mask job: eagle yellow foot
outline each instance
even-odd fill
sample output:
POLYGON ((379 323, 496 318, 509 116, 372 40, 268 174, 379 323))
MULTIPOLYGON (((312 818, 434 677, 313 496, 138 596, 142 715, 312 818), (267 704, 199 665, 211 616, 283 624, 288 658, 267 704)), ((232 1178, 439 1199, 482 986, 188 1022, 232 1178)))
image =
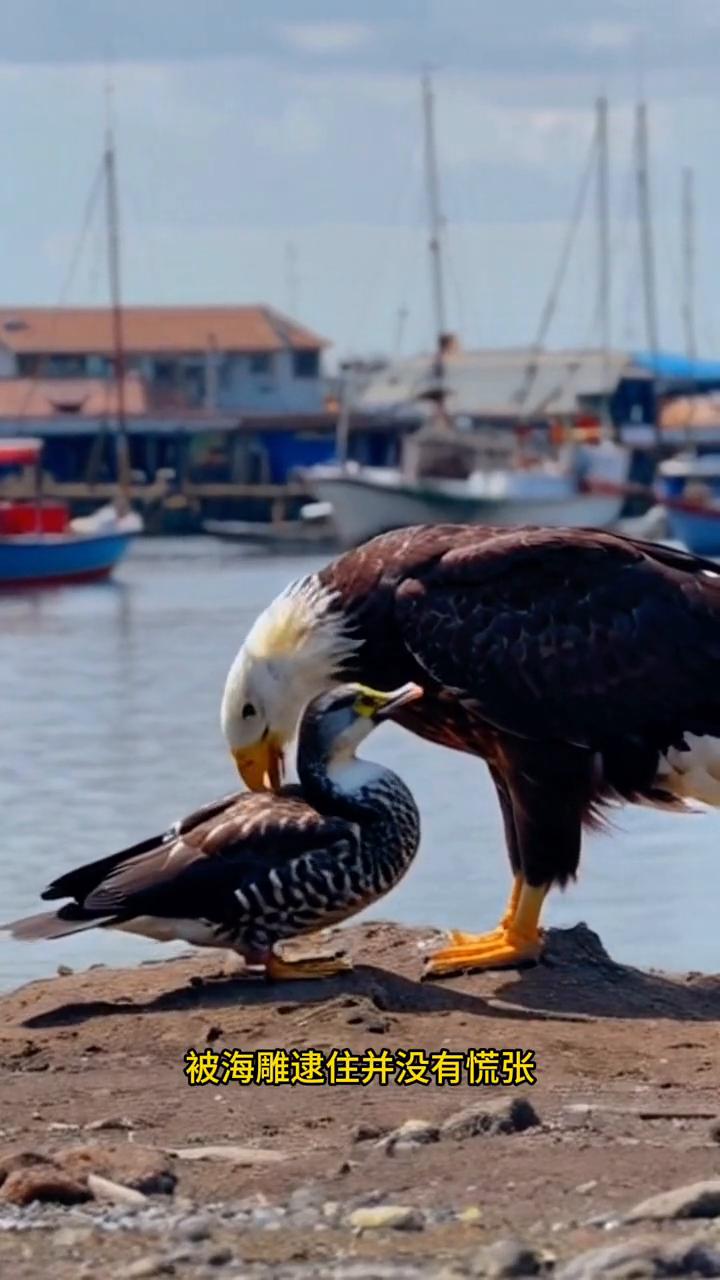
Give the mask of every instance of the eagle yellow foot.
POLYGON ((541 954, 543 945, 542 934, 538 929, 531 934, 521 934, 516 930, 510 928, 496 930, 488 934, 473 935, 456 932, 452 934, 450 944, 427 957, 422 977, 444 976, 455 973, 500 968, 509 968, 537 961, 541 954))
POLYGON ((273 981, 324 979, 352 971, 353 967, 352 961, 345 955, 335 955, 304 957, 297 960, 288 960, 272 953, 268 956, 265 966, 265 975, 268 980, 273 981))

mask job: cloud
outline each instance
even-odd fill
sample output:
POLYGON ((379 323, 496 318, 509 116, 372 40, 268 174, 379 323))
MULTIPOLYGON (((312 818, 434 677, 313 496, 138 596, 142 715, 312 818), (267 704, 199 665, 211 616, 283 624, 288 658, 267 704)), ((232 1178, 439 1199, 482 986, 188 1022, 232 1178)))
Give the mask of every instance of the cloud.
POLYGON ((344 53, 368 44, 373 37, 371 28, 359 22, 325 22, 309 23, 285 23, 278 28, 280 34, 289 45, 302 52, 321 55, 344 53))

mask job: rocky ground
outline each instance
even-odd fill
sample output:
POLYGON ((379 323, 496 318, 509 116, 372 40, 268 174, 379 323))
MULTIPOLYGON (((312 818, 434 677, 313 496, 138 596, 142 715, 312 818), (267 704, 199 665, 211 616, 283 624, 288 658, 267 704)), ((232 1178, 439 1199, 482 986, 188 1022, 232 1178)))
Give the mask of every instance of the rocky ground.
MULTIPOLYGON (((23 1280, 149 1277, 334 1277, 345 1280, 548 1274, 561 1280, 598 1276, 720 1275, 720 977, 644 973, 612 963, 596 937, 584 928, 550 934, 546 963, 523 972, 470 975, 441 983, 419 983, 421 933, 379 923, 343 930, 342 940, 356 960, 355 972, 324 982, 269 985, 255 978, 225 975, 221 956, 196 954, 127 971, 100 968, 34 983, 0 999, 0 1274, 23 1280), (309 1052, 345 1051, 376 1077, 366 1084, 254 1084, 241 1082, 260 1065, 243 1056, 249 1050, 283 1050, 288 1068, 306 1075, 330 1067, 309 1052), (536 1084, 480 1083, 535 1054, 536 1084), (433 1058, 428 1083, 407 1082, 416 1049, 442 1056, 433 1058), (211 1080, 191 1087, 184 1073, 187 1049, 195 1050, 211 1080), (384 1049, 400 1073, 381 1083, 375 1069, 384 1049), (461 1083, 438 1083, 437 1074, 462 1064, 461 1083), (469 1083, 463 1055, 470 1049, 477 1083, 469 1083)), ((349 1070, 347 1054, 335 1054, 334 1071, 349 1070)))

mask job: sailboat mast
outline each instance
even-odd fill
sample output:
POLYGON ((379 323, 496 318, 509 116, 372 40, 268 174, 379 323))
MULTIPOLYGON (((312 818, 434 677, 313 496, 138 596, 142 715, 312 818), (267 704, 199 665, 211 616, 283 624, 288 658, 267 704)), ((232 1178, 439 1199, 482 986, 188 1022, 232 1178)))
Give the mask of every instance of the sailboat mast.
POLYGON ((127 504, 130 485, 130 467, 125 396, 125 357, 120 264, 120 236, 118 202, 116 155, 111 106, 111 89, 109 85, 104 165, 106 197, 107 245, 112 324, 114 378, 116 401, 116 455, 119 492, 123 501, 127 504))
POLYGON ((686 353, 689 359, 695 359, 697 355, 695 320, 695 217, 694 174, 691 168, 685 167, 682 176, 682 237, 683 259, 683 320, 685 335, 686 353))
POLYGON ((604 373, 604 386, 607 390, 608 363, 611 340, 611 273, 610 248, 609 179, 608 104, 606 97, 599 97, 596 103, 597 181, 598 278, 598 302, 604 373))
POLYGON ((439 179, 436 149, 433 88, 429 71, 424 71, 422 78, 422 96, 425 133, 425 169, 429 227, 429 244, 432 291, 436 339, 436 371, 439 381, 443 376, 443 340, 445 333, 445 303, 441 238, 443 221, 440 204, 439 179))
MULTIPOLYGON (((657 304, 654 249, 652 227, 649 179, 649 158, 647 108, 645 102, 638 102, 636 109, 636 172, 640 243, 642 269, 646 338, 656 386, 658 377, 657 363, 658 347, 657 304)), ((660 443, 658 416, 656 410, 653 416, 656 445, 660 443)))

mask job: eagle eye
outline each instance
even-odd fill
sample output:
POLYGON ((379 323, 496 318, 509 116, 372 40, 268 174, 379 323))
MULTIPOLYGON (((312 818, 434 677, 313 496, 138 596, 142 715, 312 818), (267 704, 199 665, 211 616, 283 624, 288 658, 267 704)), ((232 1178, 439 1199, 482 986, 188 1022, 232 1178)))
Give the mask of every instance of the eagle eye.
POLYGON ((242 711, 242 718, 247 719, 251 718, 256 715, 256 710, 253 704, 249 702, 244 704, 242 711))

